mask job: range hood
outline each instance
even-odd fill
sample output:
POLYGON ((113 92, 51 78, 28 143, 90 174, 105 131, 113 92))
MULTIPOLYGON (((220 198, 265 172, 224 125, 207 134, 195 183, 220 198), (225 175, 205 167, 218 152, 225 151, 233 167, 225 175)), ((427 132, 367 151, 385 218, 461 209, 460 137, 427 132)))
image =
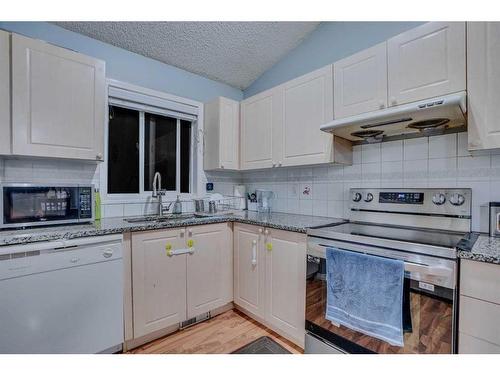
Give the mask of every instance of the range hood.
POLYGON ((339 137, 353 141, 379 142, 388 137, 405 135, 410 134, 427 136, 431 135, 442 134, 446 129, 464 126, 466 122, 466 91, 456 93, 402 105, 335 120, 321 126, 321 130, 332 133, 339 137))

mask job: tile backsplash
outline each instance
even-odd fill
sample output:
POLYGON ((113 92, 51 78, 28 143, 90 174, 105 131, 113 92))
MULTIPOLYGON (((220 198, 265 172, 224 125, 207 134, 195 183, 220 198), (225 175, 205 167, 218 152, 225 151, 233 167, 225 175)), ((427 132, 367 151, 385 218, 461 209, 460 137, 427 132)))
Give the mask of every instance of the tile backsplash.
POLYGON ((260 171, 236 172, 215 172, 207 173, 208 181, 214 182, 214 189, 223 194, 232 194, 233 185, 241 183, 247 185, 247 191, 253 191, 258 188, 269 189, 275 191, 274 211, 336 217, 348 217, 350 200, 349 189, 355 187, 391 188, 402 187, 415 188, 422 187, 451 188, 455 187, 472 188, 473 202, 473 230, 479 230, 479 208, 481 204, 491 201, 500 200, 500 150, 470 153, 467 149, 467 133, 445 135, 354 146, 353 166, 319 166, 295 168, 280 168, 260 171))
MULTIPOLYGON (((269 189, 275 191, 274 211, 336 217, 349 217, 349 188, 354 187, 440 187, 444 188, 459 187, 472 188, 473 202, 473 230, 479 230, 479 208, 481 204, 491 201, 500 201, 500 150, 471 153, 467 151, 467 133, 445 135, 355 146, 353 152, 353 166, 324 166, 281 168, 257 171, 239 172, 224 171, 216 172, 206 172, 206 181, 213 182, 215 191, 227 195, 232 195, 234 184, 245 184, 250 192, 258 188, 269 189)), ((99 166, 94 163, 60 160, 30 159, 10 159, 0 159, 0 182, 52 183, 56 181, 62 183, 92 183, 99 187, 99 166)), ((103 216, 130 216, 156 212, 154 202, 127 204, 103 204, 103 216)))

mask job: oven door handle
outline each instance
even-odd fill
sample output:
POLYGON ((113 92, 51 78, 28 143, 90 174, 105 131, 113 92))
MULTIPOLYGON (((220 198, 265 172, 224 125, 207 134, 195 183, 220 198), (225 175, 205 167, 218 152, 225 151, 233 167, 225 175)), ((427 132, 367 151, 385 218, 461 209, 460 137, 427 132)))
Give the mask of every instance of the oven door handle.
POLYGON ((412 273, 420 274, 425 275, 442 277, 449 276, 453 273, 451 269, 445 267, 433 266, 422 265, 414 263, 405 262, 405 271, 412 273))

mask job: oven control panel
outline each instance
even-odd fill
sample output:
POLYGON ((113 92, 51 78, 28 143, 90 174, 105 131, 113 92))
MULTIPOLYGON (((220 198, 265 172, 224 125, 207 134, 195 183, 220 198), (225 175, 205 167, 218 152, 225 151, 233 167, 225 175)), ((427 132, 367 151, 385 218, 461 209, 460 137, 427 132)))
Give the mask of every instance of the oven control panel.
MULTIPOLYGON (((424 192, 389 192, 381 191, 379 194, 379 203, 386 203, 409 204, 423 204, 424 200, 424 192)), ((371 194, 370 192, 366 195, 371 194)))

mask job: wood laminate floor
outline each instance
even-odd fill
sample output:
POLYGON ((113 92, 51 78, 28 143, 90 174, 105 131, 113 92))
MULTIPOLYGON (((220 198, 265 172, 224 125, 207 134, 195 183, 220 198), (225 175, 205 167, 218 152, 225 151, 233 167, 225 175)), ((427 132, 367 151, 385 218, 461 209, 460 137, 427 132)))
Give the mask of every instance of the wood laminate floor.
POLYGON ((231 310, 222 314, 193 326, 156 340, 139 347, 128 352, 130 354, 227 354, 236 350, 262 336, 268 336, 292 353, 296 354, 303 353, 302 349, 244 314, 236 310, 231 310))

